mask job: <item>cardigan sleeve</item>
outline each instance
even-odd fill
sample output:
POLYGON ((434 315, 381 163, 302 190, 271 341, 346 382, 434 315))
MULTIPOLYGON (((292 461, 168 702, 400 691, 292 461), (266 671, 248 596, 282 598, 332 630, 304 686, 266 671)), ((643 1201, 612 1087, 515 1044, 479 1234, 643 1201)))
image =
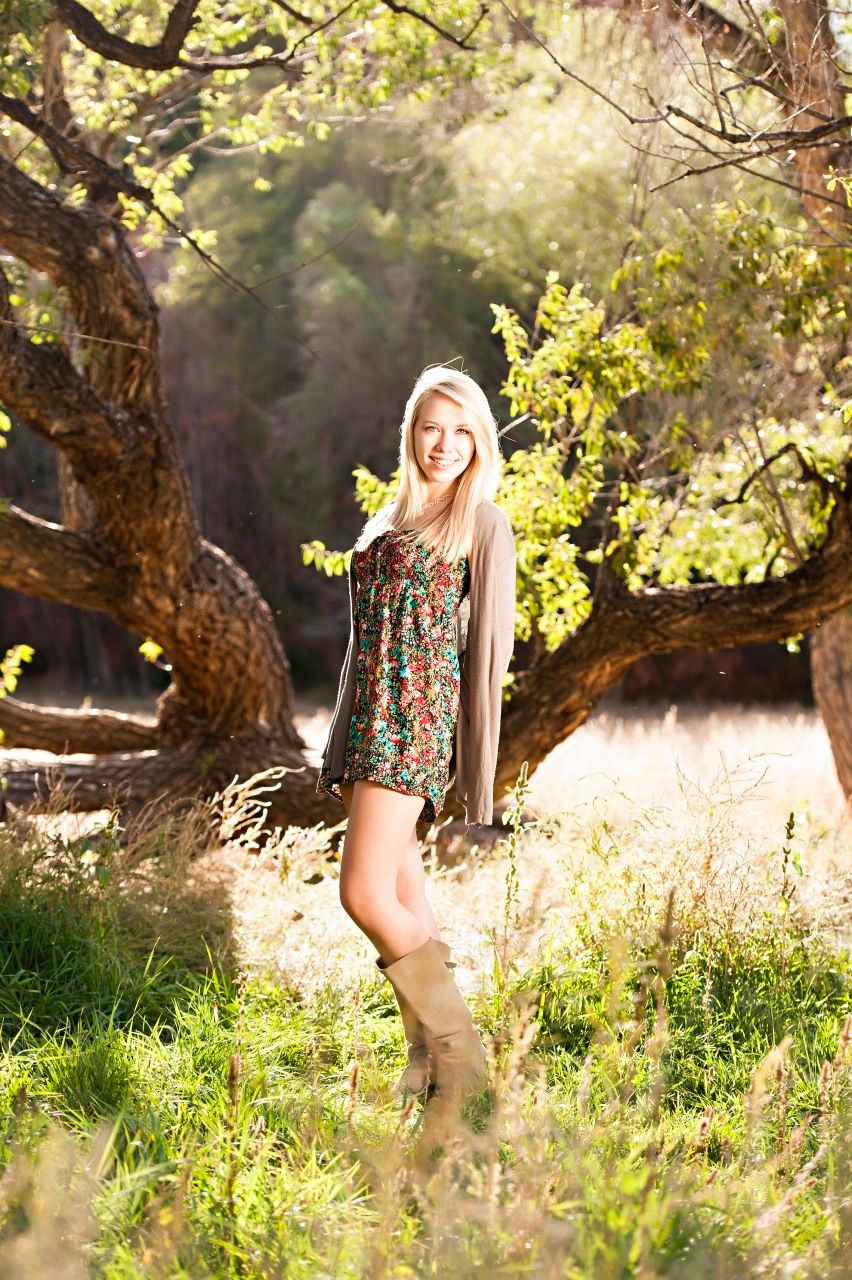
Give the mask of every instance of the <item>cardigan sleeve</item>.
POLYGON ((477 549, 471 568, 470 611, 466 646, 462 663, 462 697, 465 701, 469 724, 469 741, 466 810, 468 822, 489 823, 493 821, 493 801, 502 704, 502 679, 511 661, 514 645, 516 586, 516 551, 511 527, 505 514, 497 508, 497 518, 477 549))
POLYGON ((355 680, 355 664, 358 645, 358 632, 354 604, 358 588, 358 580, 354 560, 350 559, 348 575, 349 613, 350 626, 347 646, 341 670, 335 707, 330 724, 322 757, 322 764, 328 768, 333 777, 342 773, 344 752, 354 700, 355 680))

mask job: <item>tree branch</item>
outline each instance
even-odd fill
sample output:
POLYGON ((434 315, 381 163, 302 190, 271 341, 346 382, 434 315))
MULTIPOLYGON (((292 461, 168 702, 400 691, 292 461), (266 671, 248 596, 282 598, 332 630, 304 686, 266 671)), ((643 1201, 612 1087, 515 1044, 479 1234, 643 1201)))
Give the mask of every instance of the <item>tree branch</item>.
POLYGON ((396 14, 405 14, 426 25, 440 36, 463 50, 469 51, 473 48, 469 43, 472 36, 481 24, 488 11, 488 4, 480 4, 479 14, 467 32, 462 36, 457 36, 446 30, 427 15, 414 10, 408 5, 397 0, 382 0, 386 7, 396 14))
POLYGON ((821 142, 835 134, 847 132, 852 122, 852 115, 824 118, 821 123, 810 129, 799 130, 792 126, 781 129, 746 132, 714 127, 709 123, 672 104, 665 104, 664 113, 665 118, 672 116, 685 121, 702 132, 733 145, 743 144, 752 145, 756 142, 767 143, 777 143, 782 146, 801 147, 821 142))
POLYGON ((4 273, 0 270, 0 401, 32 429, 67 454, 83 482, 96 478, 115 466, 131 439, 131 434, 76 369, 62 348, 52 343, 32 343, 23 337, 14 320, 9 302, 8 285, 4 273))
POLYGON ((702 42, 719 45, 736 61, 762 71, 777 71, 777 62, 770 50, 757 41, 748 31, 701 0, 670 0, 670 7, 674 15, 696 32, 702 42))
MULTIPOLYGON (((733 61, 759 74, 777 74, 779 69, 774 49, 755 40, 749 31, 701 0, 668 0, 666 10, 673 20, 689 28, 705 44, 718 47, 733 61)), ((647 17, 648 9, 642 0, 574 0, 578 7, 611 8, 629 19, 647 17)))
MULTIPOLYGON (((193 57, 183 55, 183 46, 192 26, 199 0, 179 0, 171 12, 163 38, 154 46, 140 45, 109 32, 86 8, 75 0, 55 0, 56 10, 81 42, 108 60, 124 65, 152 71, 165 71, 178 68, 202 74, 218 70, 250 69, 272 67, 285 71, 296 81, 302 73, 293 64, 300 47, 309 39, 337 21, 357 0, 347 0, 343 7, 316 24, 308 18, 309 28, 290 48, 281 52, 256 57, 249 54, 218 57, 193 57)), ((295 15, 300 23, 306 21, 302 15, 295 15)))
POLYGON ((313 26, 313 19, 300 11, 295 9, 284 0, 271 0, 274 4, 285 12, 296 21, 307 26, 313 26))
POLYGON ((97 754, 109 752, 154 749, 158 744, 155 719, 139 717, 109 710, 46 708, 10 698, 0 699, 0 728, 3 732, 3 749, 18 747, 51 751, 56 754, 79 752, 97 754))
MULTIPOLYGON (((504 0, 497 0, 519 30, 523 30, 532 42, 537 44, 563 74, 584 88, 601 101, 610 107, 631 124, 645 124, 658 123, 660 118, 659 113, 649 117, 634 115, 602 90, 566 66, 528 24, 524 23, 520 17, 514 12, 504 0)), ((594 4, 594 0, 588 1, 594 4)))
MULTIPOLYGON (((151 191, 85 147, 62 134, 51 123, 35 113, 21 100, 0 94, 0 110, 42 140, 49 149, 62 173, 77 176, 83 179, 93 201, 102 200, 106 194, 113 201, 119 192, 142 203, 146 208, 156 213, 171 230, 186 242, 210 271, 236 292, 243 293, 268 314, 316 358, 317 352, 287 324, 276 310, 261 299, 254 289, 235 277, 215 258, 200 245, 192 234, 186 231, 158 206, 151 191)), ((137 342, 107 338, 100 334, 84 333, 77 335, 83 339, 146 350, 151 348, 137 342)), ((100 213, 106 224, 115 229, 115 225, 105 214, 100 213)))
POLYGON ((104 346, 92 353, 91 380, 105 400, 111 404, 160 413, 163 407, 157 353, 159 336, 156 308, 135 258, 120 228, 91 202, 71 209, 59 196, 28 177, 4 157, 0 156, 0 244, 28 265, 47 274, 54 284, 68 292, 80 329, 95 338, 120 339, 122 345, 104 346))
MULTIPOLYGON (((199 0, 178 0, 170 14, 163 37, 156 45, 140 45, 109 32, 99 20, 77 0, 54 0, 56 12, 85 46, 110 61, 146 70, 163 71, 179 67, 202 73, 210 71, 267 67, 285 68, 292 63, 299 49, 310 36, 317 34, 336 22, 356 1, 348 0, 344 7, 319 23, 278 0, 276 4, 301 24, 310 27, 290 48, 282 52, 259 57, 240 55, 229 57, 192 57, 183 55, 183 46, 194 23, 199 0)), ((425 14, 398 0, 383 0, 387 8, 398 14, 404 14, 427 26, 444 39, 464 50, 471 50, 470 39, 487 15, 488 5, 481 2, 478 16, 464 35, 458 37, 425 14)))
POLYGON ((760 466, 746 478, 735 496, 731 498, 719 498, 713 504, 714 511, 726 505, 735 505, 743 502, 751 485, 776 461, 787 454, 793 453, 798 461, 803 479, 817 484, 825 496, 834 489, 835 485, 814 468, 806 459, 795 441, 789 441, 763 460, 760 466))
POLYGON ((86 537, 10 505, 0 519, 0 586, 41 598, 84 608, 108 612, 115 601, 128 590, 128 573, 121 571, 86 537))
POLYGON ((81 176, 89 180, 89 185, 96 185, 114 201, 118 192, 145 202, 148 207, 153 206, 153 197, 150 191, 70 137, 54 124, 48 113, 46 101, 44 114, 38 115, 23 100, 0 93, 0 111, 43 141, 50 151, 62 175, 81 176))
MULTIPOLYGON (((796 634, 808 632, 852 602, 852 462, 843 489, 838 484, 825 542, 799 567, 785 575, 755 583, 730 586, 714 583, 683 587, 648 588, 633 593, 611 573, 587 621, 570 638, 520 676, 518 691, 504 710, 495 784, 497 797, 514 784, 525 759, 530 772, 559 744, 586 721, 597 703, 643 655, 683 649, 716 648, 779 641, 796 634)), ((457 801, 449 794, 447 807, 453 816, 461 813, 457 801)))
POLYGON ((631 626, 641 651, 636 656, 652 652, 668 652, 680 648, 708 648, 772 642, 812 630, 826 616, 852 602, 852 463, 848 463, 844 487, 833 485, 836 496, 824 542, 800 567, 785 575, 753 583, 732 586, 710 583, 681 588, 651 588, 630 595, 631 626))
MULTIPOLYGON (((102 536, 107 566, 122 573, 112 602, 91 604, 119 618, 116 609, 128 596, 128 586, 139 567, 166 557, 174 574, 190 565, 197 555, 199 532, 186 477, 178 462, 176 444, 165 416, 147 411, 144 404, 133 412, 112 406, 75 367, 58 344, 27 342, 13 321, 5 275, 0 270, 0 399, 26 424, 62 451, 90 499, 97 523, 79 532, 102 536), (171 512, 168 521, 157 520, 152 494, 171 512)), ((132 386, 116 397, 134 400, 132 386)))
POLYGON ((133 67, 155 71, 167 70, 175 66, 179 58, 185 41, 195 21, 195 16, 200 0, 177 0, 169 15, 163 35, 157 44, 149 46, 140 45, 108 32, 101 22, 77 0, 54 0, 55 12, 83 45, 110 61, 133 67))
POLYGON ((71 111, 66 97, 63 67, 63 53, 68 42, 67 33, 62 23, 55 18, 47 24, 43 44, 43 80, 42 111, 45 118, 60 132, 74 138, 79 137, 79 129, 71 111))
POLYGON ((124 820, 136 804, 175 794, 181 780, 187 781, 186 794, 200 791, 196 752, 163 749, 146 753, 126 752, 104 753, 92 761, 62 760, 33 763, 0 759, 0 794, 16 805, 31 806, 37 810, 49 801, 54 810, 88 812, 120 804, 124 820))

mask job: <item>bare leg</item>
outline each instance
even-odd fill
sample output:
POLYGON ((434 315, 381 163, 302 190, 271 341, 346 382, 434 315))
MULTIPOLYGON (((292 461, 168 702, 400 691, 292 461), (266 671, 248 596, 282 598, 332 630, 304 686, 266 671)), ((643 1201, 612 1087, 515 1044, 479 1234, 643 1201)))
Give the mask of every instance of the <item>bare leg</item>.
POLYGON ((349 817, 341 862, 340 897, 343 907, 379 950, 379 967, 385 970, 398 1004, 408 1047, 408 1061, 396 1089, 426 1090, 427 1100, 439 1100, 455 1114, 456 1099, 485 1079, 486 1056, 469 1011, 451 973, 452 966, 436 938, 435 920, 425 896, 425 880, 415 822, 424 800, 405 796, 364 778, 340 788, 349 817))
POLYGON ((347 913, 370 939, 386 965, 420 947, 430 937, 430 929, 398 898, 397 885, 401 864, 415 830, 415 822, 424 804, 423 798, 404 795, 371 780, 360 779, 341 790, 349 816, 341 861, 340 900, 347 913))
MULTIPOLYGON (((438 927, 431 907, 426 896, 426 880, 423 864, 420 843, 415 829, 412 834, 403 854, 399 869, 396 888, 399 901, 410 910, 432 937, 438 937, 438 927)), ((341 785, 341 793, 348 814, 351 806, 353 783, 341 785)))
POLYGON ((419 841, 415 830, 404 851, 397 878, 397 895, 400 900, 420 922, 432 938, 438 936, 438 929, 434 915, 426 896, 426 880, 419 841))

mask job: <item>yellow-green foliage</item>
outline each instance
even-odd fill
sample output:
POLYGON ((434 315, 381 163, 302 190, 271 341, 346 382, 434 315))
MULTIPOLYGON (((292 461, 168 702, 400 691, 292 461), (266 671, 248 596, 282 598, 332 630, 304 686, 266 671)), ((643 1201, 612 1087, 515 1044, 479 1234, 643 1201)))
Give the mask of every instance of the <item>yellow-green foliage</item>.
MULTIPOLYGON (((495 325, 505 349, 509 369, 502 389, 517 426, 535 437, 509 455, 498 500, 511 521, 519 550, 517 635, 554 649, 580 625, 591 609, 591 566, 606 558, 629 586, 686 584, 698 578, 732 584, 789 571, 822 540, 852 438, 844 403, 849 392, 822 373, 846 325, 845 297, 835 289, 839 271, 852 260, 849 251, 815 252, 805 226, 788 227, 766 205, 755 210, 742 203, 717 202, 697 231, 686 219, 672 245, 643 255, 641 241, 613 277, 610 299, 594 299, 581 283, 568 287, 551 271, 531 326, 512 308, 494 303, 495 325)), ((373 510, 394 488, 359 467, 355 494, 364 510, 373 510)), ((842 361, 835 369, 843 384, 849 372, 842 361)))
POLYGON ((31 661, 36 651, 30 645, 22 644, 8 649, 5 655, 0 661, 0 698, 15 691, 21 672, 23 663, 31 661))
MULTIPOLYGON (((395 15, 362 0, 346 6, 331 24, 324 11, 238 0, 201 0, 194 10, 194 21, 181 58, 217 59, 219 67, 191 77, 183 65, 153 72, 102 58, 72 38, 63 60, 63 88, 75 118, 85 121, 87 137, 99 137, 98 154, 109 153, 152 193, 153 203, 121 194, 121 219, 146 249, 159 245, 168 227, 161 215, 178 220, 184 209, 182 190, 195 165, 192 142, 200 136, 215 138, 217 147, 251 147, 261 154, 304 144, 306 129, 322 136, 328 128, 322 114, 341 105, 380 106, 394 93, 411 89, 420 97, 445 90, 455 79, 473 76, 481 66, 481 56, 451 49, 433 27, 404 13, 395 15), (292 77, 262 67, 262 60, 282 57, 290 52, 300 73, 292 77), (316 28, 307 36, 306 21, 316 28)), ((51 6, 38 0, 6 0, 0 18, 0 91, 24 98, 42 81, 45 28, 52 18, 51 6)), ((110 33, 132 42, 150 46, 153 32, 164 32, 173 5, 166 0, 152 0, 129 7, 117 0, 103 0, 94 16, 110 33)), ((464 31, 479 13, 473 0, 453 0, 438 6, 440 19, 464 31)), ((18 162, 36 177, 52 171, 50 155, 36 144, 27 155, 17 148, 18 162)), ((195 228, 195 241, 209 249, 215 242, 215 231, 195 228)), ((69 192, 71 200, 84 198, 82 186, 69 192)))
MULTIPOLYGON (((0 662, 0 699, 15 691, 21 672, 23 663, 31 661, 36 651, 30 646, 25 644, 21 644, 8 649, 0 662)), ((4 739, 4 732, 0 727, 0 745, 4 739)))

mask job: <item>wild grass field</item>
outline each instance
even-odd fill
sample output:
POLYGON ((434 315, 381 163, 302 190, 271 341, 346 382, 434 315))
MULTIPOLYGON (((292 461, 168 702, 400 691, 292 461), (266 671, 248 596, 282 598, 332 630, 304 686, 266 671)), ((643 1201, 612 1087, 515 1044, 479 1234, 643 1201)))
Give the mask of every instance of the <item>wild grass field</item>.
MULTIPOLYGON (((298 830, 257 849, 239 791, 185 819, 134 833, 105 812, 83 826, 66 817, 0 826, 0 1144, 0 1277, 53 1277, 519 1277, 839 1280, 852 1275, 852 821, 844 809, 824 732, 813 712, 601 712, 514 790, 499 839, 429 857, 430 897, 491 1056, 492 1094, 477 1097, 441 1152, 424 1143, 420 1103, 398 1104, 391 1087, 405 1059, 402 1031, 390 988, 379 980, 370 946, 341 910, 327 830, 298 830)), ((308 741, 321 746, 326 713, 316 711, 299 724, 308 741)))

